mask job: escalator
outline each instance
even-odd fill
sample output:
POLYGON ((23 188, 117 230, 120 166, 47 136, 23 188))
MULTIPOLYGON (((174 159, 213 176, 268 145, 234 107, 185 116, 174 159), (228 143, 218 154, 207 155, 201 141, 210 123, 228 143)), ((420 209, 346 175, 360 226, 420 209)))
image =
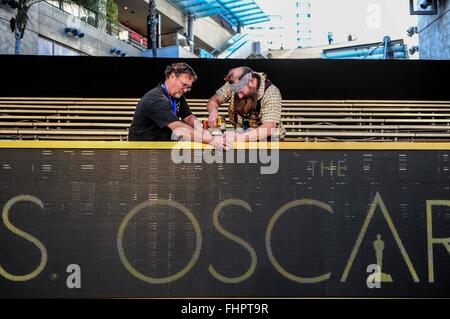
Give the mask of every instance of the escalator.
POLYGON ((247 34, 243 34, 237 33, 232 37, 228 40, 220 45, 210 53, 217 58, 247 58, 247 56, 251 54, 251 42, 250 42, 247 34), (244 52, 249 46, 249 52, 244 52))

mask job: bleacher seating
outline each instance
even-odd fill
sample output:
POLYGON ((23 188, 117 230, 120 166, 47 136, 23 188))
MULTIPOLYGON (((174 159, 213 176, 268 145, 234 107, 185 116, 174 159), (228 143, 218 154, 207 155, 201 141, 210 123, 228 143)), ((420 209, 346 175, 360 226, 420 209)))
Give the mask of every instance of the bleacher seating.
MULTIPOLYGON (((335 100, 284 100, 282 112, 283 123, 287 131, 286 141, 450 141, 450 101, 419 101, 335 100)), ((0 97, 0 139, 73 140, 127 140, 128 128, 131 122, 138 98, 32 98, 0 97)), ((192 111, 200 119, 207 119, 206 99, 188 99, 192 111)), ((220 108, 220 114, 227 116, 227 104, 220 108)))

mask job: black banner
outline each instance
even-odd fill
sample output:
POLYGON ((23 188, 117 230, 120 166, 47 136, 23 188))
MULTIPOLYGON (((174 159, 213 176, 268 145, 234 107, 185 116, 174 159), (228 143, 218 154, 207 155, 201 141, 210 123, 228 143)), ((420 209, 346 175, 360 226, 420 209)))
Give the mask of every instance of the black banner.
POLYGON ((206 150, 177 151, 153 149, 0 149, 0 208, 2 212, 0 227, 0 297, 322 297, 450 297, 450 174, 450 151, 348 150, 284 150, 268 152, 259 150, 231 151, 223 161, 211 161, 206 150))
POLYGON ((450 61, 446 60, 343 60, 321 59, 188 59, 128 57, 124 59, 113 57, 100 57, 0 55, 0 67, 11 70, 22 69, 33 75, 33 85, 16 85, 23 82, 23 74, 19 72, 9 72, 7 78, 0 87, 0 96, 9 97, 79 97, 106 98, 119 97, 140 98, 148 91, 164 80, 164 71, 167 65, 176 62, 185 62, 193 67, 199 78, 194 84, 192 91, 187 94, 187 98, 209 99, 224 83, 224 77, 231 68, 244 65, 250 67, 256 71, 266 73, 271 81, 280 89, 283 99, 341 100, 345 99, 354 100, 376 99, 381 100, 450 100, 450 93, 447 82, 441 80, 441 75, 450 74, 450 61))

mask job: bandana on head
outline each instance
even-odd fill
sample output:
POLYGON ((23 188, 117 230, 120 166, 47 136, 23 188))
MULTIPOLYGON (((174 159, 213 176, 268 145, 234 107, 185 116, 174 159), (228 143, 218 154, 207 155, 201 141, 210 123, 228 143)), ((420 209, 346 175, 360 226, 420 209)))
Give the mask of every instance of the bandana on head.
POLYGON ((244 89, 248 84, 252 77, 252 72, 245 74, 240 80, 235 83, 231 84, 231 88, 233 93, 236 93, 244 89))

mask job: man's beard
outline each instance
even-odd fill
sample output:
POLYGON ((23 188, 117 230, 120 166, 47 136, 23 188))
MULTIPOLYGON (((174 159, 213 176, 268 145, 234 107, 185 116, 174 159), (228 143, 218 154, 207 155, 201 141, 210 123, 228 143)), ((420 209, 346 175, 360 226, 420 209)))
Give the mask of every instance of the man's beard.
POLYGON ((173 97, 175 97, 177 99, 181 98, 183 95, 184 94, 180 92, 176 92, 178 93, 175 93, 173 97))
POLYGON ((253 101, 257 101, 257 90, 253 90, 255 91, 250 91, 247 96, 249 98, 253 100, 253 101))
POLYGON ((241 99, 236 99, 235 102, 235 106, 234 106, 237 112, 243 114, 249 114, 256 108, 257 98, 257 92, 256 90, 248 93, 247 96, 241 99))

